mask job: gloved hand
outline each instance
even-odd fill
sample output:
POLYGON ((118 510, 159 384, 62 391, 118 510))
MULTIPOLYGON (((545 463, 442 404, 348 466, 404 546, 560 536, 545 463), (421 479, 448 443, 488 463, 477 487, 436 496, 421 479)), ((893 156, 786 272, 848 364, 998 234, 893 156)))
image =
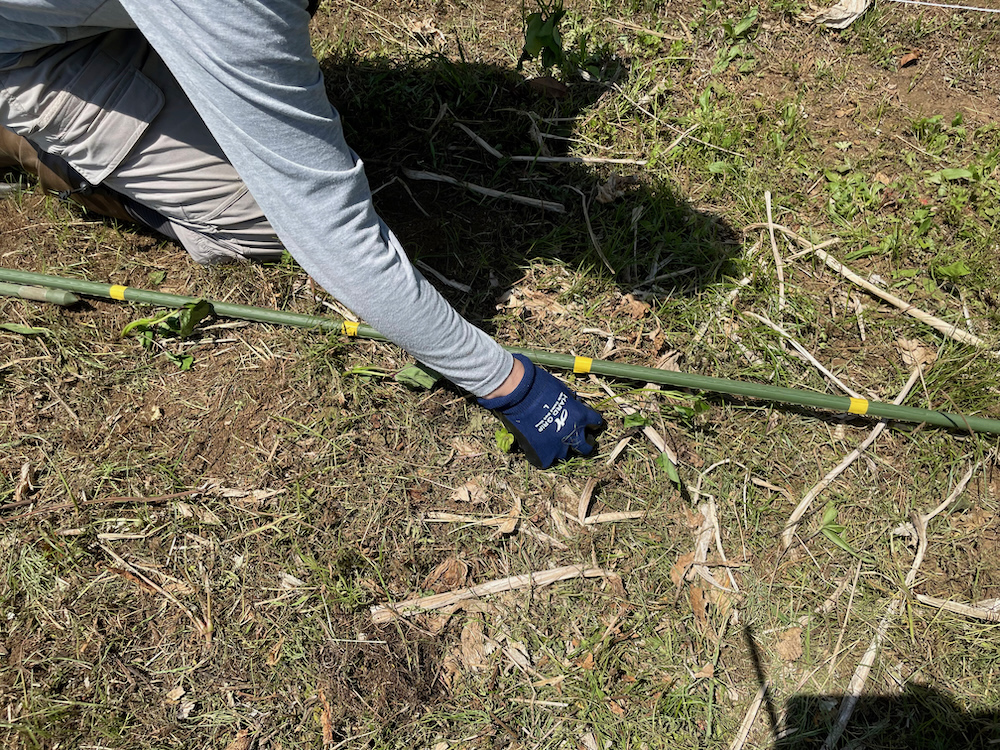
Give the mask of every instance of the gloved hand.
POLYGON ((509 431, 513 434, 529 462, 540 468, 548 468, 557 461, 566 459, 570 449, 584 456, 593 452, 595 443, 588 431, 596 431, 604 427, 604 421, 600 414, 578 400, 573 392, 551 374, 535 366, 525 355, 513 354, 524 365, 524 376, 514 391, 507 395, 491 399, 478 399, 480 405, 495 412, 509 431))

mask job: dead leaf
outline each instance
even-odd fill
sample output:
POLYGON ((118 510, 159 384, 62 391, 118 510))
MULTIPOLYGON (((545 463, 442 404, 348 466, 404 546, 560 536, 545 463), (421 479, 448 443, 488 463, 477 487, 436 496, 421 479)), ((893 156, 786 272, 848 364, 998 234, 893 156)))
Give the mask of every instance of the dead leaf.
POLYGON ((253 741, 249 734, 249 730, 245 729, 241 729, 237 733, 235 738, 226 746, 225 750, 249 750, 253 741))
POLYGON ((691 529, 697 529, 701 527, 705 521, 704 515, 698 511, 693 511, 683 507, 684 518, 684 522, 687 527, 691 529))
POLYGON ((482 621, 478 619, 470 619, 464 625, 461 636, 461 662, 466 670, 477 671, 485 669, 488 665, 485 648, 485 640, 482 621))
POLYGON ((428 574, 423 583, 423 588, 439 593, 465 587, 467 583, 469 568, 467 563, 454 557, 449 557, 438 565, 428 574))
POLYGON ((113 573, 120 576, 133 583, 145 591, 152 593, 160 593, 157 589, 146 581, 129 571, 118 568, 114 568, 108 567, 109 572, 113 573))
POLYGON ((615 715, 620 717, 625 715, 626 713, 625 709, 621 705, 619 701, 613 699, 609 699, 607 703, 609 710, 615 715))
POLYGON ((714 605, 721 615, 727 616, 735 603, 735 599, 734 595, 726 591, 714 588, 705 592, 705 597, 707 601, 714 605))
POLYGON ((34 489, 31 482, 32 478, 32 472, 29 463, 24 463, 21 468, 19 479, 13 497, 13 503, 17 504, 22 502, 26 493, 34 489))
POLYGON ((195 593, 195 589, 187 583, 178 581, 179 582, 167 582, 161 587, 166 591, 175 595, 187 596, 195 593))
POLYGON ((695 679, 710 678, 714 676, 714 666, 712 662, 707 662, 700 670, 693 675, 695 679))
POLYGON ((452 439, 451 446, 455 450, 457 458, 468 458, 482 455, 486 452, 483 446, 478 443, 474 443, 458 438, 452 439))
POLYGON ((459 487, 450 495, 450 499, 454 501, 467 503, 475 505, 484 504, 487 502, 487 493, 483 486, 484 477, 480 475, 469 480, 459 487))
POLYGON ((898 66, 901 69, 913 64, 921 57, 921 52, 918 50, 914 50, 902 56, 899 61, 898 66))
POLYGON ((672 567, 670 571, 670 576, 678 591, 686 574, 694 562, 694 550, 679 556, 678 560, 672 567))
POLYGON ((558 506, 562 510, 573 518, 578 518, 578 507, 580 503, 580 495, 567 485, 560 485, 556 487, 555 496, 558 506))
POLYGON ((285 639, 285 635, 281 635, 276 643, 270 650, 266 659, 267 666, 275 666, 279 661, 282 647, 285 639))
POLYGON ((432 635, 439 635, 445 628, 450 620, 453 612, 447 610, 419 614, 414 617, 414 622, 424 631, 432 635))
POLYGON ((531 684, 534 687, 559 686, 564 681, 565 681, 568 675, 563 674, 554 677, 541 679, 531 684))
POLYGON ((775 645, 775 649, 781 659, 790 662, 794 662, 803 654, 801 633, 803 632, 801 627, 795 627, 789 629, 784 632, 775 645))
POLYGON ((692 587, 689 592, 689 599, 696 622, 699 628, 704 628, 708 625, 707 612, 707 603, 704 590, 700 587, 692 587))
POLYGON ((528 80, 528 86, 536 93, 556 99, 562 99, 568 94, 568 90, 567 86, 551 76, 542 76, 528 80))
POLYGON ((173 703, 177 702, 186 694, 186 690, 182 686, 178 686, 173 689, 167 693, 165 697, 168 702, 173 703))
POLYGON ((625 176, 618 174, 612 174, 598 189, 595 199, 597 202, 606 204, 614 202, 618 198, 624 195, 624 187, 632 185, 638 182, 638 178, 635 175, 625 176))
POLYGON ((621 575, 610 573, 605 576, 604 580, 607 587, 607 593, 623 602, 627 600, 627 593, 625 589, 623 580, 621 575))
POLYGON ((918 367, 925 368, 930 366, 936 361, 937 355, 936 351, 924 345, 919 341, 915 339, 897 339, 897 345, 901 354, 904 364, 910 367, 918 367))
POLYGON ((633 319, 638 320, 644 317, 650 311, 650 305, 634 298, 630 293, 623 297, 621 306, 619 307, 619 311, 627 315, 633 319))
POLYGON ((528 312, 534 320, 539 321, 546 319, 550 315, 561 317, 566 316, 569 312, 567 308, 556 301, 554 296, 532 289, 513 290, 506 302, 506 307, 513 310, 522 309, 528 312))
POLYGON ((442 663, 442 679, 448 688, 454 688, 461 679, 461 648, 456 646, 451 652, 446 655, 442 663))
POLYGON ((583 657, 575 662, 576 666, 587 671, 593 671, 595 667, 595 659, 592 651, 588 651, 583 657))
POLYGON ((673 372, 680 372, 679 361, 683 356, 683 353, 677 350, 670 350, 658 359, 654 366, 658 369, 673 372))
POLYGON ((307 584, 300 579, 288 573, 282 573, 279 578, 279 587, 286 590, 304 586, 307 584))
POLYGON ((179 502, 176 505, 178 511, 183 517, 192 518, 201 523, 208 525, 222 525, 222 520, 213 512, 207 508, 200 506, 193 506, 187 503, 179 502))
POLYGON ((332 716, 331 708, 323 690, 319 689, 319 697, 323 707, 320 717, 323 736, 323 746, 326 747, 334 744, 334 738, 332 716))
POLYGON ((177 720, 184 720, 188 718, 194 709, 196 704, 192 701, 185 701, 180 704, 177 711, 177 720))
POLYGON ((514 497, 514 505, 508 513, 504 522, 498 529, 499 534, 504 535, 508 535, 513 534, 516 530, 521 517, 522 503, 520 497, 516 495, 514 497))
POLYGON ((424 19, 416 20, 410 24, 410 30, 420 43, 429 46, 439 46, 446 43, 446 36, 436 26, 432 18, 426 16, 424 19))
POLYGON ((834 29, 843 29, 851 24, 865 12, 873 0, 839 0, 839 2, 827 9, 812 11, 799 15, 799 20, 809 23, 821 24, 834 29))
MULTIPOLYGON (((511 640, 507 637, 507 643, 503 648, 503 652, 514 665, 524 671, 529 671, 532 667, 532 662, 527 647, 523 644, 519 642, 511 640)), ((487 639, 487 646, 495 642, 491 639, 487 639)))

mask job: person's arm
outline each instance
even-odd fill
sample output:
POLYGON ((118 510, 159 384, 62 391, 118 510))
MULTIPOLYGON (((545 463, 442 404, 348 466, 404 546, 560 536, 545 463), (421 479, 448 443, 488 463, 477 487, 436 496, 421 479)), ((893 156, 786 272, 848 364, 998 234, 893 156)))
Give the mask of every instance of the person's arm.
POLYGON ((479 404, 496 412, 514 434, 529 460, 544 469, 573 450, 585 455, 594 451, 587 432, 604 424, 599 414, 583 404, 561 382, 526 359, 515 359, 488 336, 462 318, 410 264, 401 246, 375 212, 361 161, 345 143, 339 118, 327 98, 323 79, 310 47, 306 0, 121 0, 124 7, 176 77, 293 257, 317 282, 383 334, 459 386, 480 397, 479 404))
POLYGON ((399 243, 375 213, 362 162, 345 143, 339 118, 328 100, 322 76, 311 49, 305 0, 123 0, 122 4, 174 74, 293 257, 325 289, 399 346, 455 383, 481 397, 497 391, 512 374, 513 359, 486 334, 463 319, 411 265, 399 243))

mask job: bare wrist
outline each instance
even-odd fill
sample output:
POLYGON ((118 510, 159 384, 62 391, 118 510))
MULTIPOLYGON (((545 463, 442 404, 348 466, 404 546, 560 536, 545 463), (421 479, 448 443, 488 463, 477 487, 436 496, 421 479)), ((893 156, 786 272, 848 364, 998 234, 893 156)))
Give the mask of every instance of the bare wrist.
POLYGON ((516 357, 513 361, 513 366, 511 371, 501 385, 483 398, 488 399, 498 398, 511 394, 520 383, 524 375, 524 366, 516 357))

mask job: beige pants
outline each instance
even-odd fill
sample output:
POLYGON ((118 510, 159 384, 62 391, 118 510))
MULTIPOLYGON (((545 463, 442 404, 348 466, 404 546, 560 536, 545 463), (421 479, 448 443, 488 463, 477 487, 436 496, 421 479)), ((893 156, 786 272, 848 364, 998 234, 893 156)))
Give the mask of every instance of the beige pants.
POLYGON ((120 30, 74 45, 35 53, 18 68, 0 72, 0 122, 14 134, 0 134, 0 166, 15 163, 40 176, 41 186, 67 196, 102 214, 123 219, 122 212, 180 242, 197 262, 211 264, 252 260, 271 261, 279 259, 283 250, 274 230, 165 65, 136 30, 120 30))

